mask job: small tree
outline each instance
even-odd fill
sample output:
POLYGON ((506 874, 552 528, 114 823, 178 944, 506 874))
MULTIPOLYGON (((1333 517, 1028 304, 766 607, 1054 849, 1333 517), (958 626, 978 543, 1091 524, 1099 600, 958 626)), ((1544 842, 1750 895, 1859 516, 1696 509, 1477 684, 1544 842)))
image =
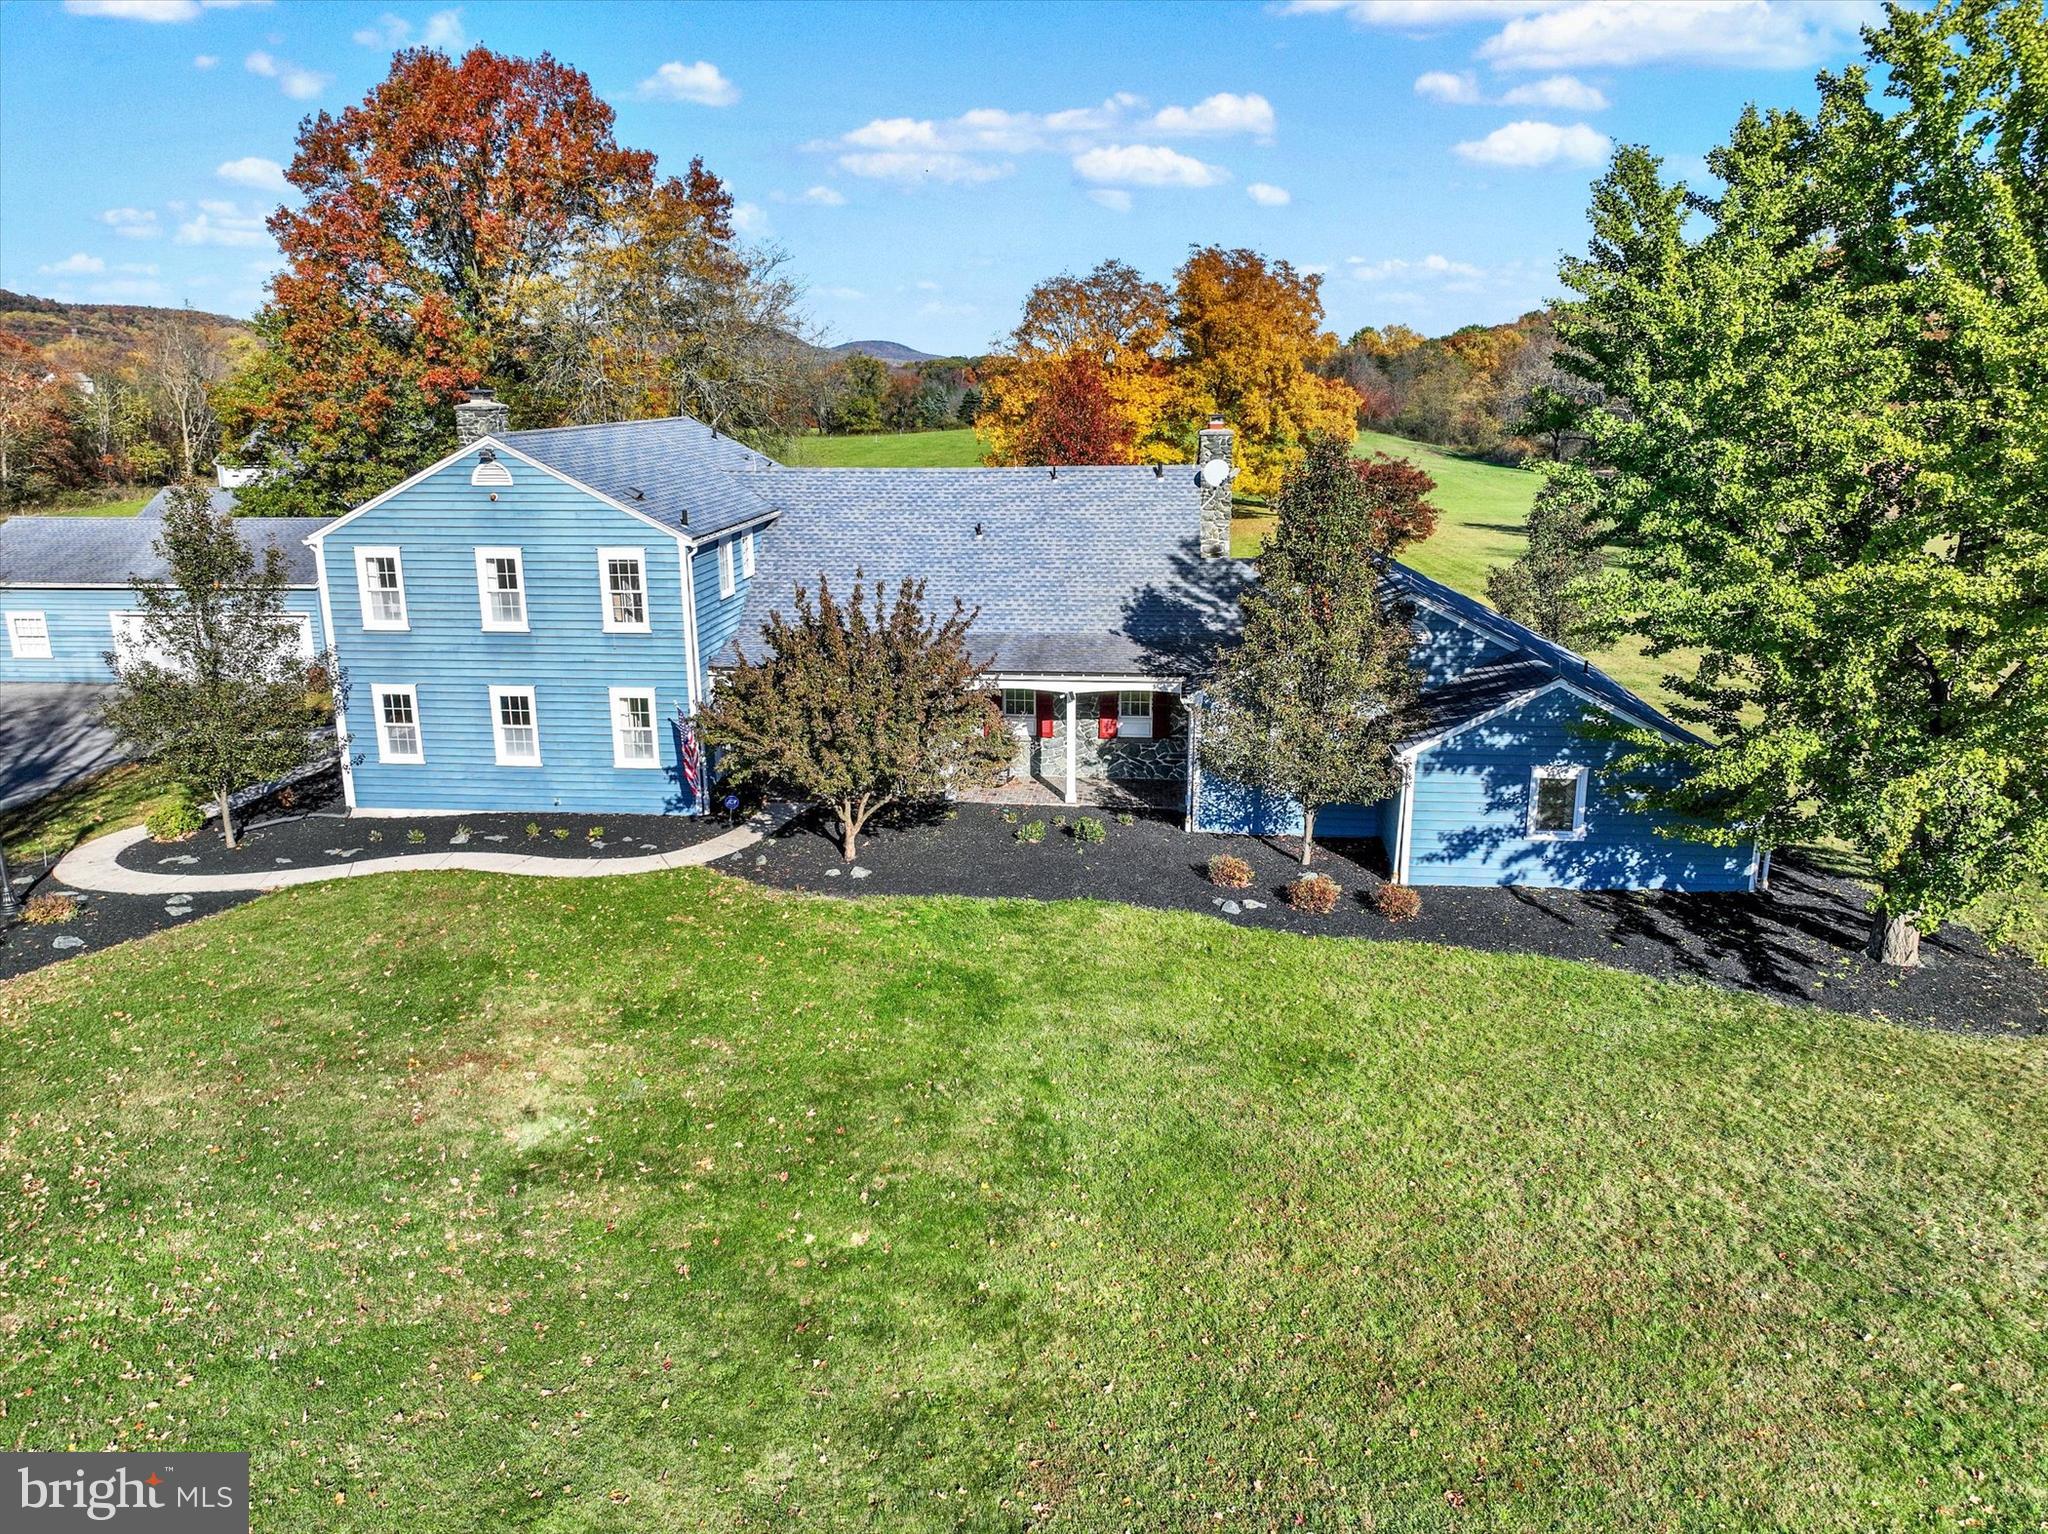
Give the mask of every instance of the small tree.
MULTIPOLYGON (((167 582, 130 581, 146 638, 138 653, 109 652, 120 686, 104 706, 105 721, 139 756, 157 764, 198 798, 211 798, 219 807, 223 836, 230 849, 239 845, 230 796, 241 786, 282 776, 314 761, 322 750, 309 697, 314 685, 311 668, 299 650, 297 624, 284 607, 284 557, 273 545, 259 557, 237 533, 232 515, 211 513, 205 490, 185 485, 174 491, 155 547, 169 569, 167 582)), ((329 665, 327 672, 338 693, 340 680, 329 665)))
POLYGON ((1056 465, 1120 464, 1130 462, 1130 440, 1127 426, 1120 418, 1101 364, 1088 352, 1076 351, 1051 366, 1049 380, 1019 438, 1015 461, 1027 465, 1056 465))
POLYGON ((854 858, 859 836, 876 813, 893 804, 925 802, 994 783, 1009 764, 1015 744, 965 640, 974 615, 957 603, 943 620, 926 611, 924 582, 905 580, 891 605, 878 585, 870 601, 858 576, 849 602, 841 606, 821 573, 816 597, 798 588, 793 622, 775 613, 762 628, 767 654, 759 663, 742 658, 696 718, 703 741, 730 754, 720 764, 734 779, 828 806, 838 818, 844 857, 854 858))
POLYGON ((1354 465, 1339 437, 1313 439, 1301 467, 1286 478, 1277 501, 1278 523, 1260 561, 1260 582, 1241 600, 1242 634, 1208 686, 1200 739, 1202 766, 1219 778, 1288 795, 1304 812, 1300 862, 1311 863, 1316 813, 1324 804, 1377 801, 1395 792, 1401 782, 1394 748, 1414 732, 1421 677, 1411 660, 1413 613, 1390 593, 1382 579, 1384 564, 1417 529, 1433 525, 1434 513, 1422 499, 1434 484, 1417 470, 1397 479, 1376 465, 1354 465))
POLYGON ((1598 484, 1587 470, 1574 465, 1552 467, 1527 519, 1528 548, 1513 564, 1490 571, 1487 581, 1487 597, 1498 611, 1561 644, 1577 647, 1596 631, 1587 602, 1587 584, 1602 573, 1605 563, 1598 484))

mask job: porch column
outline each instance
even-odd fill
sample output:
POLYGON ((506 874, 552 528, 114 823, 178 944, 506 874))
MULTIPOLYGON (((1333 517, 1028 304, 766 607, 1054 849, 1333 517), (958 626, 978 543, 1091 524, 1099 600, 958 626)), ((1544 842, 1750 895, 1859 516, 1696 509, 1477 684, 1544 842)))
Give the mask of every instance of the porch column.
POLYGON ((1066 692, 1066 762, 1064 802, 1069 805, 1078 804, 1077 783, 1077 757, 1078 693, 1071 689, 1066 692))

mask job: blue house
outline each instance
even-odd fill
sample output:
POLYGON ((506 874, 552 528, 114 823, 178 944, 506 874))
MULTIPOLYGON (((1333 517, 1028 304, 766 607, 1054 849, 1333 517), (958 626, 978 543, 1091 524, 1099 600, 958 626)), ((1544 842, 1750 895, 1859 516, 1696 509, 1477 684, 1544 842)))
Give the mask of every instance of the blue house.
MULTIPOLYGON (((564 810, 579 813, 700 812, 679 765, 682 724, 801 586, 925 582, 929 601, 977 610, 970 636, 1017 744, 1006 799, 1169 807, 1190 829, 1268 835, 1300 827, 1296 807, 1201 775, 1190 694, 1216 645, 1229 639, 1253 566, 1228 558, 1230 431, 1216 422, 1199 434, 1197 466, 892 470, 790 469, 688 418, 514 432, 496 400, 482 394, 459 406, 457 451, 347 515, 307 526, 248 522, 252 538, 303 538, 313 643, 330 643, 347 674, 344 779, 349 805, 360 814, 564 810)), ((1677 837, 1602 773, 1617 748, 1584 732, 1586 722, 1614 717, 1667 733, 1679 728, 1584 660, 1399 565, 1386 578, 1415 613, 1429 727, 1402 749, 1403 788, 1385 803, 1325 808, 1318 834, 1380 839, 1395 877, 1412 883, 1747 889, 1756 879, 1754 848, 1724 849, 1677 837)), ((59 573, 98 572, 116 589, 147 557, 106 522, 71 522, 80 549, 64 560, 9 538, 25 519, 0 528, 0 603, 43 616, 23 629, 31 652, 58 609, 59 573)))

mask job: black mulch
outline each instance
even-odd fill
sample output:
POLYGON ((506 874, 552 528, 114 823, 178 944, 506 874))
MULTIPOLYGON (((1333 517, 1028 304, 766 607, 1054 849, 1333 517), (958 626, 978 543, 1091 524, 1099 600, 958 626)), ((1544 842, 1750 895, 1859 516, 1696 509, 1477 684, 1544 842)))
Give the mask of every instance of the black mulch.
POLYGON ((1216 915, 1233 922, 1309 934, 1405 939, 1591 961, 1662 979, 1707 981, 1771 997, 1957 1032, 2048 1035, 2048 971, 2021 956, 1989 953, 1977 935, 1951 925, 1921 945, 1925 966, 1907 975, 1874 964, 1862 954, 1867 924, 1861 887, 1782 857, 1775 861, 1769 892, 1731 895, 1424 888, 1420 917, 1396 927, 1361 898, 1382 882, 1386 866, 1377 841, 1319 843, 1316 868, 1345 887, 1338 909, 1325 919, 1298 915, 1283 903, 1279 889, 1299 875, 1292 844, 1184 833, 1175 819, 1140 817, 1127 826, 1105 816, 1107 841, 1086 847, 1051 821, 1056 811, 965 805, 952 816, 923 817, 879 830, 849 868, 822 822, 807 816, 755 851, 726 861, 721 868, 785 889, 841 894, 948 894, 1045 899, 1094 898, 1216 915), (1207 859, 1224 850, 1245 858, 1257 873, 1253 888, 1219 891, 1206 880, 1207 859), (1042 845, 1019 844, 1016 824, 1037 818, 1048 824, 1042 845))
POLYGON ((722 817, 543 813, 497 813, 454 816, 349 817, 336 777, 300 785, 285 802, 268 801, 245 816, 240 847, 227 851, 213 823, 185 841, 166 844, 143 840, 124 850, 117 859, 123 867, 150 873, 204 875, 318 866, 457 850, 543 857, 625 859, 679 850, 721 834, 730 827, 722 817))
POLYGON ((95 893, 74 890, 45 875, 26 895, 69 894, 79 903, 71 920, 46 926, 20 922, 0 928, 0 981, 61 961, 102 950, 115 944, 222 911, 258 897, 255 893, 199 894, 179 898, 95 893))

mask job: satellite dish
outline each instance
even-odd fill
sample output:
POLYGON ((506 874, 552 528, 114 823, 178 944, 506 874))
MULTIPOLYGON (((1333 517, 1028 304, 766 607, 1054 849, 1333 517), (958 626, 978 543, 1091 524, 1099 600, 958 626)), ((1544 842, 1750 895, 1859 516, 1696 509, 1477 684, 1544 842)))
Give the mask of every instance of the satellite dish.
POLYGON ((1233 472, 1232 467, 1228 460, 1214 457, 1201 465, 1198 474, 1201 484, 1205 487, 1214 489, 1221 486, 1230 478, 1233 472))

